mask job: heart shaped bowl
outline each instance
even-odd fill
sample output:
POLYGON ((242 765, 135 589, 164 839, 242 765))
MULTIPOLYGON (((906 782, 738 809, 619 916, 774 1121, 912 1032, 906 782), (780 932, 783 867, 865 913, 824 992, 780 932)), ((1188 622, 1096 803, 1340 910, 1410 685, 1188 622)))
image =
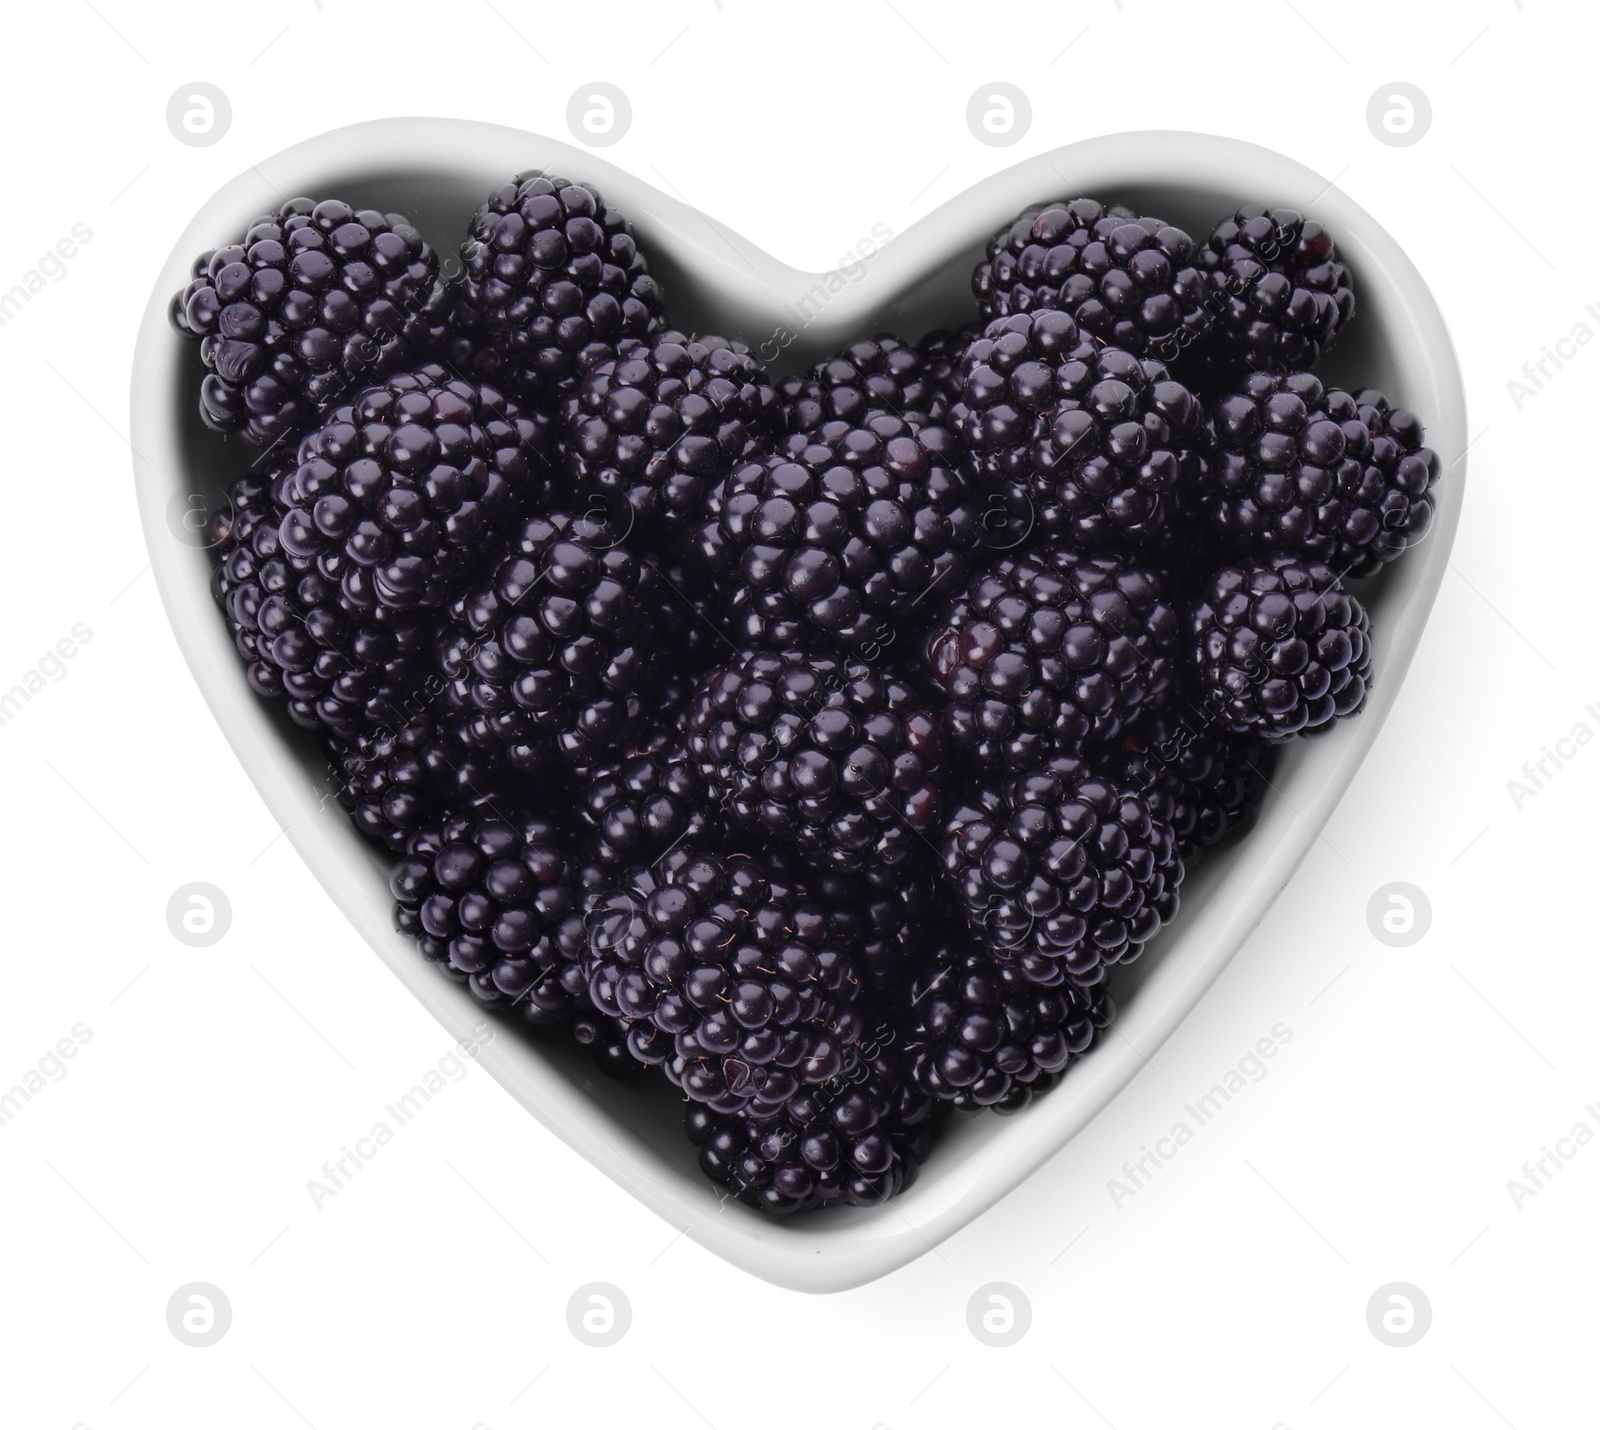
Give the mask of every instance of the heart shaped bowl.
POLYGON ((726 1199, 698 1170, 672 1088, 618 1083, 599 1074, 583 1048, 505 1026, 479 1054, 479 1063, 539 1120, 672 1225, 751 1274, 793 1289, 825 1293, 863 1284, 910 1262, 990 1208, 1099 1114, 1189 1013, 1255 927, 1326 823, 1395 701, 1447 566, 1463 496, 1466 413, 1462 380, 1444 320, 1418 271, 1379 223, 1314 172, 1273 151, 1233 140, 1187 132, 1135 132, 1090 139, 1031 158, 976 185, 845 271, 812 275, 784 265, 685 204, 585 151, 520 130, 450 119, 388 119, 338 129, 267 158, 208 199, 176 244, 156 283, 138 339, 133 370, 131 427, 137 495, 154 574, 179 645, 218 722, 274 816, 334 900, 387 966, 456 1038, 483 1016, 468 991, 444 979, 393 926, 385 855, 359 837, 335 801, 314 739, 253 693, 209 590, 210 556, 183 521, 193 503, 214 507, 254 454, 206 430, 197 416, 198 353, 171 328, 166 312, 195 255, 241 233, 253 217, 293 195, 331 196, 407 216, 448 260, 482 196, 517 172, 539 166, 592 182, 629 217, 667 294, 672 325, 741 337, 781 374, 885 328, 913 339, 932 326, 955 326, 974 316, 969 277, 989 235, 1031 203, 1084 193, 1157 214, 1199 236, 1241 203, 1287 204, 1312 213, 1332 229, 1355 280, 1357 317, 1325 367, 1330 382, 1378 387, 1422 416, 1443 471, 1428 539, 1359 589, 1372 617, 1376 676, 1365 713, 1324 737, 1290 745, 1254 829, 1201 859, 1184 884, 1181 912, 1133 965, 1113 971, 1120 1030, 1074 1067, 1060 1087, 1016 1116, 953 1119, 912 1187, 884 1208, 837 1208, 785 1222, 726 1199))

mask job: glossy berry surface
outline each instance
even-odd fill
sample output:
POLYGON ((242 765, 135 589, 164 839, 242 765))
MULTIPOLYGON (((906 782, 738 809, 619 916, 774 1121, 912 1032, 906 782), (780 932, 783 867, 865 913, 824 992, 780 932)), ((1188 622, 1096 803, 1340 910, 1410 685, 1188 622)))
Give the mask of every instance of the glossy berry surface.
POLYGON ((1438 458, 1424 445, 1421 423, 1407 410, 1393 408, 1382 394, 1370 389, 1353 394, 1325 386, 1311 373, 1253 373, 1212 406, 1216 446, 1209 473, 1201 485, 1200 514, 1218 547, 1241 554, 1291 554, 1326 562, 1342 575, 1368 575, 1426 534, 1431 522, 1438 458))
POLYGON ((529 508, 547 496, 550 475, 547 433, 493 389, 450 378, 441 367, 428 366, 369 387, 335 410, 299 443, 298 464, 280 487, 287 506, 279 537, 286 555, 338 580, 345 608, 364 612, 380 605, 399 611, 442 606, 459 594, 483 554, 509 526, 519 507, 529 508))
POLYGON ((1188 234, 1156 218, 1138 216, 1128 209, 1083 198, 1030 208, 990 240, 985 258, 974 271, 972 285, 983 320, 1053 309, 1072 315, 1085 334, 1139 356, 1151 355, 1169 362, 1208 331, 1211 319, 1205 304, 1207 280, 1197 265, 1196 246, 1188 234))
POLYGON ((1290 208, 1243 207, 1215 228, 1199 258, 1208 280, 1207 305, 1215 319, 1205 348, 1219 370, 1259 370, 1297 371, 1311 368, 1330 349, 1355 310, 1355 298, 1346 267, 1339 258, 1332 235, 1323 225, 1290 208))
POLYGON ((1025 512, 1027 528, 1069 540, 1083 550, 1129 550, 1172 540, 1193 491, 1203 477, 1210 440, 1203 404, 1157 361, 1082 340, 1066 315, 1049 313, 994 322, 965 352, 957 418, 969 468, 978 484, 1005 492, 1011 512, 1025 512))
POLYGON ((774 649, 837 649, 873 653, 937 605, 940 594, 959 584, 979 535, 979 514, 958 465, 955 437, 941 426, 916 427, 888 413, 872 413, 859 426, 829 421, 814 433, 790 435, 770 457, 738 467, 722 486, 701 539, 701 552, 725 587, 729 622, 737 640, 774 649))
POLYGON ((946 392, 928 368, 923 351, 888 333, 851 344, 835 356, 783 381, 779 390, 786 429, 794 433, 813 433, 833 420, 858 425, 872 412, 884 411, 918 425, 943 422, 948 404, 946 392))
POLYGON ((1169 699, 1162 707, 1141 717, 1113 747, 1093 752, 1094 764, 1107 775, 1147 796, 1156 812, 1172 824, 1180 853, 1187 859, 1248 822, 1269 787, 1276 749, 1259 736, 1232 734, 1210 722, 1200 701, 1189 696, 1186 691, 1169 699))
POLYGON ((642 729, 643 701, 660 655, 656 642, 661 594, 655 569, 632 553, 606 524, 560 513, 530 518, 519 527, 512 551, 500 561, 487 581, 474 587, 452 605, 439 637, 438 656, 449 702, 464 718, 463 728, 468 741, 524 772, 563 767, 579 771, 618 749, 642 729))
POLYGON ((188 287, 175 297, 171 316, 180 333, 197 340, 208 372, 200 391, 200 412, 209 425, 224 431, 240 431, 257 446, 272 446, 314 425, 319 416, 355 388, 420 360, 427 336, 426 306, 438 267, 436 255, 403 216, 356 208, 339 201, 296 198, 251 223, 242 240, 200 256, 188 287))
POLYGON ((283 700, 294 722, 351 740, 381 726, 402 726, 431 698, 430 647, 434 629, 427 615, 379 607, 366 612, 348 610, 339 583, 311 564, 291 558, 281 545, 279 531, 286 512, 282 488, 294 469, 269 464, 262 475, 245 475, 231 489, 229 506, 212 522, 210 537, 216 565, 212 585, 254 691, 267 698, 283 700))
POLYGON ((722 831, 722 817, 686 747, 676 735, 663 731, 596 767, 584 789, 579 812, 594 835, 597 863, 618 875, 642 864, 654 863, 684 839, 698 847, 717 843, 722 831))
POLYGON ((777 396, 761 363, 743 346, 715 336, 693 336, 669 330, 644 343, 628 341, 618 356, 598 364, 583 378, 565 407, 562 448, 565 469, 578 500, 591 493, 612 497, 631 510, 638 535, 670 548, 689 545, 709 495, 736 464, 766 449, 781 422, 777 396))
POLYGON ((944 700, 943 719, 952 758, 963 754, 988 771, 1036 766, 1054 752, 1073 753, 1088 741, 1109 741, 1144 709, 1157 703, 1173 683, 1179 619, 1156 572, 1109 556, 1087 556, 1064 544, 1048 542, 1004 558, 974 578, 966 591, 949 605, 926 637, 926 666, 933 690, 944 700))
POLYGON ((594 1007, 628 1025, 630 1045, 643 1062, 661 1061, 670 1079, 692 1099, 718 1110, 770 1117, 805 1088, 817 1088, 858 1065, 864 1024, 851 949, 838 938, 823 907, 749 857, 714 855, 683 844, 653 866, 636 871, 605 898, 603 921, 586 949, 586 966, 594 1007))
POLYGON ((876 1206, 906 1189, 932 1145, 933 1101, 910 1081, 891 1047, 893 1030, 885 1025, 875 1033, 885 1050, 864 1058, 853 1070, 818 1087, 806 1087, 774 1114, 762 1115, 749 1111, 726 1114, 694 1102, 686 1113, 686 1130, 707 1176, 730 1188, 741 1200, 769 1213, 793 1214, 837 1204, 876 1206))
POLYGON ((945 934, 921 964, 908 992, 906 1050, 913 1080, 929 1095, 969 1112, 991 1107, 1000 1113, 1017 1111, 1057 1084, 1057 1076, 1093 1045, 1099 1032, 1110 1024, 1115 1007, 1104 986, 1083 987, 1067 978, 1049 988, 1027 980, 1005 952, 977 945, 964 931, 945 934))
POLYGON ((1221 725, 1239 734, 1257 734, 1274 741, 1329 730, 1336 720, 1357 713, 1364 705, 1372 673, 1369 618, 1361 602, 1344 588, 1335 571, 1323 563, 1281 556, 1221 567, 1209 577, 1188 612, 1188 653, 1202 708, 1221 725))
POLYGON ((687 742, 712 800, 740 830, 795 848, 808 862, 842 872, 899 878, 910 873, 922 852, 931 850, 941 830, 943 740, 939 720, 911 684, 867 664, 838 657, 752 650, 707 675, 699 687, 686 717, 687 742))
POLYGON ((1065 979, 1087 988, 1103 981, 1107 966, 1131 959, 1175 911, 1183 869, 1173 828, 1141 793, 1100 774, 1081 759, 1060 757, 1043 766, 1007 779, 952 815, 944 847, 944 863, 968 918, 984 944, 1012 959, 1022 978, 1051 987, 1065 979))
POLYGON ((465 335, 465 348, 474 355, 476 374, 537 405, 553 406, 596 364, 614 356, 625 339, 647 339, 660 327, 661 292, 621 213, 606 204, 595 187, 533 170, 494 190, 479 208, 461 250, 464 269, 449 322, 452 332, 465 335))
POLYGON ((584 978, 576 956, 583 939, 582 876, 567 857, 564 832, 548 819, 524 816, 447 817, 416 832, 390 874, 398 928, 416 936, 425 958, 442 964, 468 984, 479 1000, 490 1006, 515 1006, 532 1022, 554 1022, 588 1005, 584 978))

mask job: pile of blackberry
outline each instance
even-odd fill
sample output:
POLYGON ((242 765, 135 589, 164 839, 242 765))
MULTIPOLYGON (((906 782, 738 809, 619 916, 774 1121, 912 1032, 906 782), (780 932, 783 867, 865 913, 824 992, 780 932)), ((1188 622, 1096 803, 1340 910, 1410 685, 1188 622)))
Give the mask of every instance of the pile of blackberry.
POLYGON ((1360 712, 1373 679, 1372 633, 1360 585, 1428 533, 1439 466, 1417 417, 1375 390, 1334 388, 1312 371, 1356 310, 1350 273, 1323 225, 1287 207, 1240 208, 1200 241, 1160 218, 1081 197, 1036 204, 997 233, 971 279, 977 306, 917 340, 881 331, 795 373, 770 373, 737 335, 696 331, 671 311, 627 220, 591 185, 535 170, 494 190, 471 219, 453 280, 404 216, 297 198, 198 260, 172 318, 200 346, 195 381, 204 422, 270 450, 244 467, 211 531, 217 597, 253 688, 323 740, 332 789, 360 832, 390 853, 397 926, 482 1005, 679 1094, 702 1169, 724 1192, 771 1214, 880 1203, 912 1184, 949 1115, 1023 1112, 1091 1053, 1114 1016, 1118 974, 1176 914, 1187 867, 1250 823, 1284 744, 1360 712))

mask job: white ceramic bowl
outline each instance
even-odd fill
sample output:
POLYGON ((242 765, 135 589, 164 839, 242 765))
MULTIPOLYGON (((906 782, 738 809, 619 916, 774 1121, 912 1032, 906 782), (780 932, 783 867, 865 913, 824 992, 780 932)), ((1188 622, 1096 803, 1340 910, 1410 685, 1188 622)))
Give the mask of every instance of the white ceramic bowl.
MULTIPOLYGON (((988 236, 1028 204, 1067 194, 1123 201, 1200 234, 1241 202, 1281 203, 1307 209, 1331 227, 1355 278, 1357 316, 1326 368, 1334 382, 1378 386, 1422 416, 1445 469, 1430 537, 1365 590, 1374 624, 1375 681, 1366 713, 1324 738, 1291 745, 1254 831, 1200 863, 1185 883, 1180 916, 1114 983, 1121 1037, 1107 1039, 1050 1095, 1017 1116, 961 1118, 946 1130, 914 1186, 886 1208, 841 1209, 783 1222, 721 1198, 697 1169, 671 1089, 615 1083, 597 1073, 584 1050, 507 1029, 482 1051, 480 1063, 535 1116, 675 1227, 749 1272, 784 1286, 820 1293, 862 1284, 911 1261, 992 1206, 1101 1112, 1195 1005, 1269 907, 1330 816, 1395 700, 1445 570, 1463 496, 1466 417, 1461 377, 1444 322, 1418 271, 1374 219, 1309 169, 1264 148, 1195 133, 1144 132, 1094 138, 1030 159, 984 181, 894 238, 799 329, 774 366, 785 372, 858 336, 889 328, 909 337, 971 317, 970 274, 988 236)), ((204 430, 196 414, 197 354, 167 323, 168 300, 186 281, 192 256, 240 234, 250 219, 291 195, 335 196, 408 215, 443 255, 452 254, 480 197, 518 171, 541 166, 592 181, 629 216, 665 288, 674 325, 742 337, 755 348, 796 325, 795 304, 827 276, 798 272, 593 153, 509 128, 445 119, 396 119, 338 129, 266 159, 210 197, 178 240, 155 285, 135 353, 131 419, 138 497, 155 577, 180 646, 221 727, 291 842, 380 957, 455 1037, 482 1016, 468 993, 429 968, 392 924, 384 856, 358 837, 337 804, 318 796, 327 781, 313 740, 250 691, 209 589, 209 553, 175 537, 169 516, 176 493, 219 491, 247 465, 251 452, 204 430)))

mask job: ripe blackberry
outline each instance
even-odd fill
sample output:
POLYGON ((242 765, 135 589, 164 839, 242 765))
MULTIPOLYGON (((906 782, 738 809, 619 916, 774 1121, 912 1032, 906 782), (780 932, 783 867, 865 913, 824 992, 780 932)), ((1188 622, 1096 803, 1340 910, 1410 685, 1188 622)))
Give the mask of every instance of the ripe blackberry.
POLYGON ((937 838, 941 827, 942 740, 939 721, 910 684, 872 666, 838 657, 747 650, 730 664, 713 670, 700 684, 686 717, 686 739, 710 798, 736 826, 774 842, 793 846, 809 863, 840 872, 860 871, 879 882, 894 883, 937 838))
POLYGON ((414 935, 424 956, 469 985, 476 997, 489 1006, 515 1006, 532 1023, 557 1022, 588 1007, 586 984, 578 958, 583 942, 584 885, 594 879, 574 866, 565 850, 563 832, 550 820, 520 815, 479 817, 449 815, 416 831, 389 877, 399 930, 414 935))
POLYGON ((911 421, 915 425, 943 422, 947 404, 945 392, 929 374, 921 350, 892 335, 884 334, 851 344, 835 357, 820 362, 807 371, 784 380, 779 390, 787 430, 792 433, 812 433, 833 420, 860 426, 871 412, 884 411, 911 421))
POLYGON ((305 429, 350 389, 417 362, 425 345, 428 325, 425 310, 438 267, 436 255, 402 215, 355 209, 341 201, 295 198, 253 222, 241 241, 199 256, 188 286, 173 299, 172 319, 179 332, 198 341, 208 373, 201 386, 200 411, 207 424, 222 431, 240 430, 257 446, 270 446, 305 429))
POLYGON ((462 714, 464 734, 471 745, 499 756, 520 772, 545 772, 561 763, 576 773, 612 752, 639 731, 643 717, 642 698, 654 675, 661 594, 655 570, 620 543, 606 523, 557 512, 530 518, 521 525, 511 551, 484 581, 453 603, 439 638, 438 655, 450 704, 462 714))
POLYGON ((749 857, 716 855, 681 844, 655 865, 637 870, 603 903, 605 922, 585 954, 594 1007, 625 1022, 636 1057, 651 1063, 663 1049, 666 1074, 691 1098, 720 1111, 771 1117, 804 1088, 816 1088, 858 1066, 864 1023, 851 949, 838 938, 823 907, 749 857))
POLYGON ((1104 774, 1145 794, 1159 814, 1173 824, 1180 854, 1186 859, 1251 819, 1268 785, 1276 748, 1254 735, 1233 735, 1209 723, 1198 703, 1179 697, 1164 708, 1143 715, 1115 746, 1094 752, 1094 763, 1104 774))
POLYGON ((1224 550, 1242 554, 1290 554, 1325 562, 1342 575, 1367 576, 1426 534, 1432 515, 1431 489, 1438 476, 1438 457, 1423 445, 1422 425, 1410 411, 1392 408, 1383 394, 1368 389, 1352 394, 1324 386, 1312 373, 1254 373, 1244 376, 1235 391, 1212 405, 1217 449, 1198 504, 1207 529, 1224 550))
POLYGON ((1215 320, 1206 346, 1215 363, 1225 371, 1254 370, 1297 371, 1314 367, 1353 315, 1355 300, 1346 266, 1339 260, 1332 235, 1319 223, 1290 208, 1243 207, 1217 226, 1198 258, 1208 280, 1207 306, 1215 320))
POLYGON ((650 339, 660 326, 661 292, 621 213, 605 204, 595 187, 532 170, 495 189, 479 208, 461 252, 464 268, 452 330, 477 337, 477 374, 504 385, 519 398, 551 409, 593 366, 614 356, 624 339, 650 339))
POLYGON ((429 698, 431 623, 426 616, 379 607, 367 613, 347 611, 339 584, 307 563, 293 560, 281 546, 279 530, 286 511, 281 488, 294 469, 270 466, 264 475, 248 474, 233 486, 229 506, 214 519, 209 533, 217 566, 212 585, 236 646, 247 663, 247 680, 258 695, 283 701, 297 724, 351 739, 382 725, 404 725, 429 698))
MULTIPOLYGON (((860 1062, 852 1073, 818 1087, 805 1087, 777 1112, 762 1116, 750 1111, 727 1113, 693 1102, 686 1113, 686 1130, 706 1174, 749 1204, 773 1214, 793 1214, 841 1203, 857 1206, 879 1205, 909 1186, 932 1145, 933 1104, 905 1075, 903 1061, 886 1049, 860 1062)), ((885 1027, 881 1032, 885 1045, 893 1032, 885 1027)))
POLYGON ((676 735, 661 731, 596 768, 583 791, 579 812, 595 836, 595 861, 615 875, 658 860, 682 840, 699 847, 719 843, 723 822, 686 747, 676 735))
POLYGON ((1169 362, 1210 328, 1205 277, 1197 265, 1196 246, 1188 234, 1155 218, 1139 217, 1120 204, 1107 207, 1087 198, 1032 207, 990 240, 985 260, 974 270, 972 284, 982 320, 1053 309, 1073 315, 1082 331, 1139 357, 1151 355, 1169 362))
POLYGON ((566 470, 579 501, 590 491, 624 500, 633 513, 639 535, 669 549, 688 546, 703 515, 707 497, 737 463, 761 452, 780 428, 778 399, 762 364, 739 342, 667 331, 644 343, 626 342, 618 356, 592 367, 565 406, 563 449, 566 470))
POLYGON ((346 609, 364 612, 381 605, 399 611, 441 606, 452 600, 517 513, 546 497, 550 475, 545 430, 492 389, 449 378, 442 368, 434 365, 390 377, 332 410, 321 426, 300 441, 297 466, 280 487, 287 509, 279 536, 285 554, 338 582, 346 609))
POLYGON ((1003 490, 1013 508, 1028 510, 1037 529, 1088 550, 1125 550, 1170 542, 1205 468, 1204 450, 1210 439, 1203 405, 1157 361, 1075 339, 1070 317, 1049 312, 998 320, 968 347, 963 364, 959 430, 967 448, 969 468, 980 483, 1003 490))
POLYGON ((986 769, 1021 769, 1037 765, 1055 751, 1071 753, 1088 741, 1110 741, 1144 709, 1157 703, 1172 684, 1180 622, 1157 573, 1110 556, 1086 556, 1063 544, 1049 542, 1004 558, 975 577, 929 632, 924 648, 934 690, 946 700, 943 715, 948 744, 986 769))
POLYGON ((731 624, 737 639, 772 649, 831 648, 874 652, 960 581, 979 534, 978 513, 957 463, 957 442, 950 432, 936 425, 917 428, 888 413, 872 413, 858 427, 836 420, 809 434, 792 434, 771 456, 736 468, 718 493, 700 551, 731 591, 731 624))
POLYGON ((913 1080, 929 1095, 967 1112, 990 1108, 1002 1114, 1017 1111, 1054 1086, 1068 1066, 1090 1048, 1099 1032, 1111 1023, 1115 1007, 1104 986, 1082 987, 1068 979, 1048 988, 1029 981, 1006 954, 975 945, 965 930, 944 932, 902 997, 906 1055, 913 1080))
POLYGON ((950 817, 943 858, 964 910, 986 946, 1011 958, 1024 979, 1051 987, 1065 979, 1087 988, 1102 982, 1108 965, 1132 959, 1175 910, 1183 869, 1173 828, 1141 793, 1099 773, 1076 757, 1057 757, 1047 764, 1007 779, 950 817))
POLYGON ((509 793, 510 773, 466 746, 443 713, 430 705, 402 724, 384 725, 351 740, 329 735, 324 742, 336 796, 360 831, 396 853, 403 851, 413 834, 451 809, 463 813, 478 809, 490 810, 509 793))
POLYGON ((1212 573, 1188 611, 1188 647, 1203 712, 1236 734, 1258 734, 1273 742, 1327 731, 1336 720, 1358 712, 1364 705, 1372 674, 1369 618, 1360 601, 1344 589, 1335 571, 1323 563, 1280 556, 1223 567, 1212 573))

